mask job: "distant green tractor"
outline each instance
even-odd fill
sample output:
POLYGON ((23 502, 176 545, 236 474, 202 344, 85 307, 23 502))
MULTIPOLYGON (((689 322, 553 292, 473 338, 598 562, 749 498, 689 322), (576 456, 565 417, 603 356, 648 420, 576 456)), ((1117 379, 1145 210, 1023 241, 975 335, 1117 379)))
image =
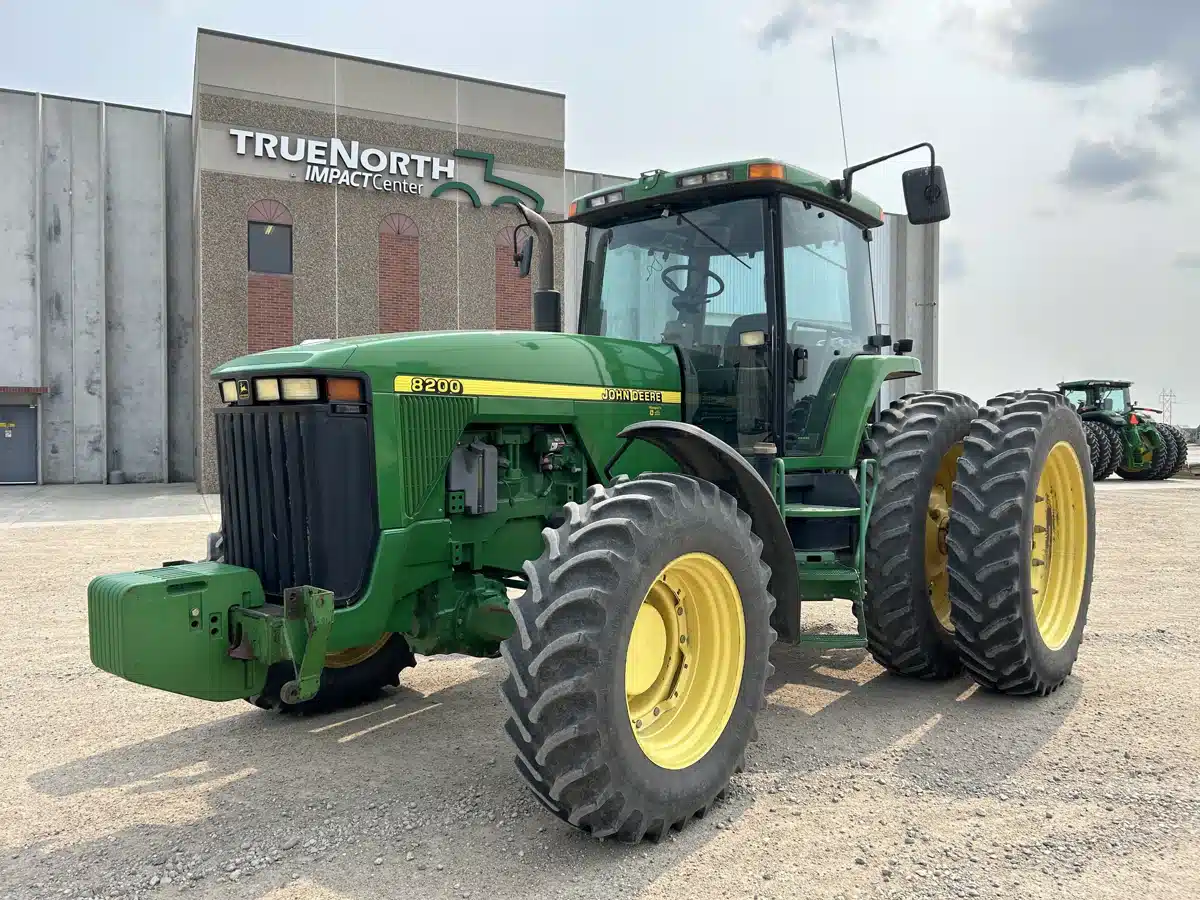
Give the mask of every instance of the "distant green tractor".
POLYGON ((1172 477, 1184 468, 1188 459, 1187 437, 1181 430, 1170 424, 1154 421, 1150 414, 1162 411, 1135 405, 1130 398, 1131 382, 1118 380, 1080 380, 1059 383, 1058 388, 1083 420, 1088 442, 1094 479, 1100 481, 1115 473, 1127 480, 1160 480, 1172 477))
MULTIPOLYGON (((513 245, 514 264, 527 276, 538 244, 533 331, 446 332, 343 338, 232 359, 213 373, 222 530, 210 536, 208 560, 96 577, 87 588, 92 661, 100 668, 144 685, 213 701, 246 699, 263 708, 295 710, 340 706, 378 693, 422 656, 457 653, 503 658, 507 673, 501 689, 517 770, 546 809, 591 835, 657 839, 708 811, 740 768, 762 712, 775 641, 868 649, 888 671, 913 678, 945 679, 963 672, 997 693, 1040 696, 1058 689, 1074 667, 1087 617, 1095 546, 1094 489, 1084 426, 1059 393, 1036 390, 1001 394, 984 405, 944 389, 911 394, 880 410, 883 383, 921 375, 911 344, 881 332, 875 310, 870 242, 883 210, 851 189, 854 172, 889 155, 828 178, 766 158, 671 173, 660 170, 577 199, 567 219, 587 230, 578 333, 562 334, 550 224, 518 203, 531 234, 513 245), (848 635, 817 634, 801 626, 804 603, 849 600, 858 628, 848 635)), ((909 222, 926 225, 950 216, 944 177, 931 165, 902 174, 909 222)))

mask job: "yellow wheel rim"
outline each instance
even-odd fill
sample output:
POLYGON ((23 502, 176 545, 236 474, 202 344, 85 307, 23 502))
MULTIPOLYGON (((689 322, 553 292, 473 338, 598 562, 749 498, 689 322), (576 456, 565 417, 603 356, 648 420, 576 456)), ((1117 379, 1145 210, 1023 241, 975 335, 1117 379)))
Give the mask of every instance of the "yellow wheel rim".
POLYGON ((730 572, 716 557, 703 553, 688 553, 672 561, 658 575, 641 603, 631 632, 625 667, 627 708, 636 739, 648 758, 663 769, 684 769, 704 757, 726 728, 739 693, 746 649, 745 625, 740 594, 730 572))
POLYGON ((1085 580, 1088 543, 1088 527, 1083 470, 1075 450, 1069 443, 1062 441, 1051 448, 1037 485, 1030 559, 1030 582, 1035 620, 1042 639, 1050 650, 1056 650, 1063 646, 1073 633, 1082 601, 1085 580))
POLYGON ((925 534, 925 571, 930 602, 938 621, 946 631, 953 631, 949 593, 948 552, 946 542, 950 520, 950 506, 957 463, 963 449, 962 443, 957 443, 942 457, 929 498, 925 534))
POLYGON ((365 661, 377 653, 387 642, 390 637, 390 633, 386 633, 373 643, 349 648, 325 655, 325 668, 347 668, 365 661))

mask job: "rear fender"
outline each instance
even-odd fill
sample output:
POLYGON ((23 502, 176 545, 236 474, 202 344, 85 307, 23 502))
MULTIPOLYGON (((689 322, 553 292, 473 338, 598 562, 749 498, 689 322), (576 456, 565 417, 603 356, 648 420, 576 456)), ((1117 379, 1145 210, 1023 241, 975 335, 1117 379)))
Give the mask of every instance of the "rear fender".
POLYGON ((645 441, 667 454, 679 466, 681 473, 711 482, 736 498, 740 508, 751 517, 754 532, 763 542, 763 559, 771 569, 769 588, 778 603, 771 623, 784 641, 794 641, 799 634, 800 614, 800 585, 793 547, 785 522, 768 486, 741 454, 724 442, 694 425, 669 421, 644 421, 627 426, 617 436, 627 442, 605 469, 607 474, 615 460, 633 440, 645 441))

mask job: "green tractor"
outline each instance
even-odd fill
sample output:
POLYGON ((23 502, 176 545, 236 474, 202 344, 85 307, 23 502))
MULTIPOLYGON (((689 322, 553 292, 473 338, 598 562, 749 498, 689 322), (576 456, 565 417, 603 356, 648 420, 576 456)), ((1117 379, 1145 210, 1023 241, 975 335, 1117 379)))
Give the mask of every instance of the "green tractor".
POLYGON ((1115 472, 1125 480, 1160 480, 1172 477, 1186 466, 1188 458, 1188 441, 1183 431, 1170 424, 1155 421, 1151 415, 1162 411, 1133 404, 1130 397, 1131 382, 1118 380, 1077 380, 1058 383, 1058 388, 1082 419, 1087 436, 1094 479, 1103 480, 1115 472))
MULTIPOLYGON (((516 768, 548 811, 593 836, 655 840, 703 815, 724 793, 756 732, 776 641, 866 649, 890 672, 920 680, 969 675, 988 690, 1044 696, 1064 683, 1076 660, 1089 605, 1095 540, 1092 470, 1084 427, 1061 394, 1038 390, 1004 393, 981 406, 958 392, 912 393, 881 409, 883 383, 921 374, 911 341, 894 341, 877 326, 869 247, 883 210, 851 189, 854 172, 898 153, 848 169, 835 181, 767 158, 670 173, 658 170, 572 202, 567 221, 587 229, 578 333, 562 333, 549 223, 520 206, 530 233, 514 249, 514 265, 527 277, 538 245, 533 331, 421 333, 330 340, 236 358, 214 371, 222 529, 209 537, 208 560, 96 577, 87 589, 93 664, 130 681, 192 697, 298 712, 342 706, 380 693, 421 656, 456 653, 502 658, 508 673, 501 686, 516 768), (846 635, 805 632, 804 603, 849 600, 857 627, 846 635)), ((931 163, 902 175, 909 221, 926 225, 950 215, 942 169, 931 163)))

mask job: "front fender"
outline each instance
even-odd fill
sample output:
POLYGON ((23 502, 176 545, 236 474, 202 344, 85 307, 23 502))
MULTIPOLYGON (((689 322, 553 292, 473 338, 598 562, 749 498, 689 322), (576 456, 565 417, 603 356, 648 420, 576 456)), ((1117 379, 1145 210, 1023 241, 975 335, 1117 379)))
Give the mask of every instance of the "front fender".
POLYGON ((655 446, 673 459, 682 473, 711 482, 736 498, 740 508, 751 517, 754 532, 763 542, 763 558, 772 571, 769 587, 778 604, 771 624, 785 641, 794 641, 800 631, 800 585, 793 547, 786 525, 769 487, 741 454, 724 442, 694 425, 672 421, 652 420, 635 423, 620 431, 617 437, 629 443, 638 439, 655 446))

